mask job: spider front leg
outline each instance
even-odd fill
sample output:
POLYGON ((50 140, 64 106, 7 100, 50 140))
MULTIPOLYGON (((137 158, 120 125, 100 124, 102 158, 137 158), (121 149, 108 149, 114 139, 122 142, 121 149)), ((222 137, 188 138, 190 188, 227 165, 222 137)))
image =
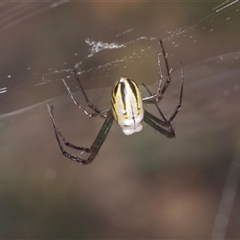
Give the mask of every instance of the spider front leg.
POLYGON ((168 121, 171 123, 176 116, 179 111, 180 111, 182 103, 183 93, 184 78, 184 74, 182 62, 181 63, 181 77, 180 88, 180 92, 179 101, 174 110, 172 114, 169 118, 168 121))
MULTIPOLYGON (((157 93, 159 98, 161 99, 161 97, 164 93, 169 85, 171 81, 171 68, 170 70, 167 56, 165 49, 163 45, 162 40, 159 40, 159 43, 161 47, 162 52, 164 59, 167 72, 167 79, 164 85, 163 86, 162 88, 161 84, 158 88, 157 93)), ((158 53, 158 65, 160 76, 162 76, 162 72, 161 68, 160 57, 158 53)))
POLYGON ((73 161, 78 162, 82 164, 88 164, 92 162, 99 151, 102 145, 108 134, 110 129, 113 122, 113 117, 111 112, 109 111, 103 125, 102 126, 94 142, 90 148, 86 148, 84 147, 78 146, 67 141, 63 135, 62 134, 57 124, 56 123, 53 113, 53 106, 51 106, 47 105, 49 114, 51 118, 55 134, 55 136, 61 151, 63 155, 67 157, 73 161), (71 154, 66 151, 63 146, 61 142, 61 139, 65 145, 71 148, 85 152, 90 154, 88 158, 86 159, 81 158, 71 154))
MULTIPOLYGON (((183 93, 184 75, 182 63, 181 64, 181 73, 180 92, 179 101, 170 117, 167 119, 162 112, 157 103, 153 101, 149 103, 154 103, 163 120, 160 119, 156 117, 147 111, 145 109, 144 120, 144 121, 155 129, 169 138, 171 138, 175 137, 176 134, 172 126, 172 122, 181 108, 183 93), (164 129, 163 127, 167 128, 169 129, 164 129)), ((150 95, 150 97, 154 95, 151 92, 143 82, 143 85, 146 89, 150 95)), ((145 103, 149 101, 144 99, 145 103)))
MULTIPOLYGON (((67 90, 68 91, 71 98, 75 106, 83 112, 89 117, 94 117, 99 115, 100 113, 101 112, 97 110, 96 111, 95 106, 93 110, 96 112, 92 113, 91 113, 86 110, 82 105, 78 103, 74 97, 72 91, 71 93, 70 89, 66 83, 64 79, 62 79, 63 82, 67 90)), ((86 96, 84 89, 83 91, 84 97, 86 96)), ((92 109, 91 106, 90 108, 92 109)))
MULTIPOLYGON (((158 102, 152 102, 150 103, 154 103, 163 120, 160 119, 156 117, 147 111, 145 109, 144 120, 145 122, 164 135, 169 138, 174 138, 176 134, 173 128, 171 123, 165 116, 162 112, 157 103, 158 102), (168 129, 165 129, 166 128, 168 129)), ((151 92, 143 82, 143 85, 151 96, 152 96, 152 94, 151 92)))
POLYGON ((74 71, 74 74, 77 80, 81 90, 82 90, 84 97, 89 107, 90 108, 96 112, 96 113, 100 114, 100 112, 97 108, 97 107, 94 106, 89 100, 82 85, 77 73, 76 68, 74 71))
MULTIPOLYGON (((148 102, 150 101, 144 99, 145 102, 150 103, 154 103, 163 119, 166 127, 169 126, 171 126, 171 124, 173 120, 176 116, 179 111, 180 111, 182 103, 183 93, 184 77, 184 73, 182 63, 181 64, 181 75, 180 90, 179 101, 171 115, 168 119, 165 117, 158 105, 157 102, 152 101, 148 102)), ((149 97, 154 96, 145 84, 143 82, 143 85, 146 89, 150 95, 151 96, 149 97)))
POLYGON ((94 117, 100 115, 102 117, 106 118, 106 114, 109 110, 109 107, 108 109, 100 110, 91 103, 88 98, 83 87, 77 74, 76 70, 74 70, 74 74, 79 84, 81 90, 87 103, 89 108, 93 110, 94 112, 92 113, 86 110, 82 105, 78 103, 74 96, 69 87, 66 83, 64 79, 62 79, 63 82, 73 102, 76 107, 82 111, 89 117, 94 117))
POLYGON ((157 50, 157 62, 159 74, 159 79, 156 93, 151 95, 152 96, 144 98, 144 101, 146 101, 149 103, 156 103, 160 101, 161 100, 164 93, 169 85, 171 81, 171 70, 169 67, 169 65, 167 55, 165 49, 163 45, 162 40, 159 40, 159 42, 161 49, 163 57, 164 57, 165 65, 167 73, 167 78, 164 84, 163 83, 164 77, 162 71, 161 61, 160 56, 160 54, 157 50))

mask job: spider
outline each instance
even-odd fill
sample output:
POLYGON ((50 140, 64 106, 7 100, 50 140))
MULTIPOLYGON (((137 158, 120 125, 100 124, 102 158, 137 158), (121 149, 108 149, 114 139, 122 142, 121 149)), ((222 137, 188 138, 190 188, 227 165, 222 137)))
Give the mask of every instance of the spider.
POLYGON ((105 120, 95 140, 90 148, 86 147, 78 146, 67 141, 61 132, 55 120, 53 113, 53 105, 47 105, 52 122, 56 138, 62 154, 73 161, 83 164, 88 164, 93 161, 99 151, 109 132, 113 122, 115 120, 122 129, 122 130, 125 135, 129 135, 138 132, 142 130, 142 121, 146 122, 150 126, 168 138, 175 138, 175 132, 172 126, 172 122, 181 108, 183 91, 184 76, 182 62, 181 65, 181 71, 180 92, 179 101, 170 117, 166 118, 160 109, 157 103, 162 99, 164 93, 168 87, 171 80, 171 70, 169 67, 167 56, 162 41, 159 40, 161 50, 165 63, 167 74, 166 82, 164 79, 160 59, 160 54, 157 50, 157 62, 159 74, 159 79, 156 93, 152 94, 145 84, 143 84, 149 94, 150 95, 142 99, 139 87, 135 81, 125 77, 120 77, 114 84, 111 95, 111 108, 100 110, 90 102, 81 83, 76 70, 73 71, 88 106, 93 111, 89 111, 79 103, 75 99, 73 94, 64 80, 62 80, 75 106, 82 111, 89 117, 93 117, 100 116, 106 119, 105 120), (68 147, 85 152, 89 155, 87 159, 82 158, 71 154, 66 151, 63 146, 63 144, 68 147), (143 108, 143 103, 152 104, 154 103, 162 119, 158 118, 143 108))

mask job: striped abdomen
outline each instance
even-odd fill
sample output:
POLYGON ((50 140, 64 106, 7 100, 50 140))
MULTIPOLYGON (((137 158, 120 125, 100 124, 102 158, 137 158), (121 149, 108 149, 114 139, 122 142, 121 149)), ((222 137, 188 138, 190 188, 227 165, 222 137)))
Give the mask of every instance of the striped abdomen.
POLYGON ((116 82, 113 88, 112 93, 111 99, 112 107, 113 114, 116 121, 120 126, 123 130, 124 134, 129 135, 142 130, 142 125, 141 123, 143 119, 144 115, 143 105, 142 100, 141 94, 138 85, 134 81, 129 79, 125 77, 120 77, 116 82))

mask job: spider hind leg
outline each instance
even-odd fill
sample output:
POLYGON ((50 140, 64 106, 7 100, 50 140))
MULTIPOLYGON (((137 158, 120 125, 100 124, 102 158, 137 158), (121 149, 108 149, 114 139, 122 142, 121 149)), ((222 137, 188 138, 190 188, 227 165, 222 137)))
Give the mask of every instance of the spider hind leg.
POLYGON ((110 130, 113 121, 113 117, 111 113, 112 112, 108 112, 107 116, 94 142, 90 148, 89 148, 78 146, 67 141, 61 132, 57 124, 56 123, 53 113, 53 105, 49 106, 50 105, 47 105, 49 114, 51 118, 55 134, 56 139, 58 143, 60 149, 63 155, 67 157, 73 161, 83 164, 88 164, 92 162, 99 151, 110 130), (90 154, 87 159, 84 159, 69 153, 65 150, 61 142, 62 141, 65 145, 66 146, 90 154))

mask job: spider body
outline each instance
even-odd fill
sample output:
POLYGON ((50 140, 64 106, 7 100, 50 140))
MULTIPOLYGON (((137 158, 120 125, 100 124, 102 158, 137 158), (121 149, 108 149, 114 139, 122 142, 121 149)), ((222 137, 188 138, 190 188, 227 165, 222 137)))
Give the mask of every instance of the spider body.
POLYGON ((144 117, 144 113, 143 104, 142 100, 141 93, 137 84, 132 80, 125 77, 121 77, 116 81, 112 90, 112 94, 111 99, 113 115, 116 122, 121 126, 122 130, 125 135, 129 135, 138 132, 142 130, 142 121, 144 117))
POLYGON ((161 40, 159 40, 160 47, 164 58, 167 75, 165 80, 163 74, 160 59, 160 53, 157 51, 157 61, 159 76, 158 86, 155 94, 152 94, 148 88, 143 84, 149 94, 149 96, 142 98, 139 88, 136 82, 125 77, 121 77, 116 81, 112 90, 111 99, 112 107, 100 110, 89 101, 76 71, 74 73, 87 104, 91 111, 90 111, 77 102, 65 81, 63 79, 63 82, 72 100, 76 107, 89 117, 93 117, 100 116, 106 119, 105 120, 95 140, 90 148, 86 147, 78 146, 67 141, 61 132, 55 120, 53 113, 53 106, 47 105, 52 122, 56 139, 62 154, 73 161, 83 164, 88 164, 93 161, 99 151, 109 132, 114 120, 118 123, 125 135, 129 135, 138 132, 142 130, 142 123, 143 121, 156 130, 168 138, 172 138, 175 137, 175 132, 172 126, 172 121, 180 110, 182 101, 184 77, 182 63, 181 66, 181 70, 180 93, 179 100, 174 110, 169 118, 165 117, 158 105, 162 98, 171 81, 171 70, 169 66, 166 53, 161 40), (160 119, 143 108, 143 103, 151 104, 155 105, 161 117, 160 119), (89 154, 87 159, 71 154, 65 150, 63 144, 68 147, 89 154))

